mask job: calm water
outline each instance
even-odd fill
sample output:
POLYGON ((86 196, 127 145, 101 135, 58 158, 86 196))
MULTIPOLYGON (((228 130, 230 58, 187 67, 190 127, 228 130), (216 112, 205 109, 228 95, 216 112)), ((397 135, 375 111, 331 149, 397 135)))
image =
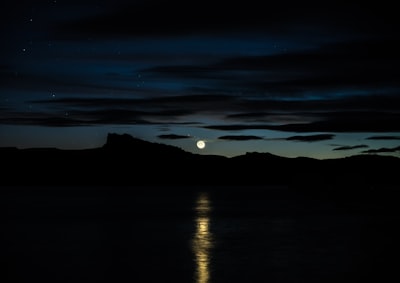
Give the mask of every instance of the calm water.
POLYGON ((114 189, 110 188, 3 188, 0 193, 1 215, 1 273, 0 282, 189 282, 200 283, 223 282, 357 282, 389 280, 396 283, 400 280, 399 239, 400 211, 392 197, 343 200, 339 198, 316 197, 309 194, 296 193, 283 188, 256 189, 240 188, 235 190, 214 188, 188 189, 155 188, 151 189, 137 188, 114 189))

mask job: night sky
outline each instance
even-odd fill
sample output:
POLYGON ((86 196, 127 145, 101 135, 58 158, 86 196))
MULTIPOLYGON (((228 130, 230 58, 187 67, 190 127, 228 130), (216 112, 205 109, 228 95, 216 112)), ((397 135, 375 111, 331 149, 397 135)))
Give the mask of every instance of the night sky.
POLYGON ((108 133, 126 133, 149 141, 174 145, 195 153, 232 156, 257 151, 292 157, 301 156, 320 158, 340 157, 363 153, 400 156, 400 24, 398 10, 392 1, 349 3, 345 1, 226 1, 139 1, 44 0, 40 1, 3 1, 0 5, 2 43, 0 49, 0 146, 33 147, 55 147, 69 149, 102 147, 108 133), (204 150, 196 147, 197 140, 205 140, 204 150))

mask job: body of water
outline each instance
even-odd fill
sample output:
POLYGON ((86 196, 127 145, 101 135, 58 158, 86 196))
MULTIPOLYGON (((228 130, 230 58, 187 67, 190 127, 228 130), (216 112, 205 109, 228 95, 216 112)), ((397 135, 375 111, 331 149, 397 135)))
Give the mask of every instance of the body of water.
POLYGON ((1 234, 0 238, 1 268, 0 282, 183 282, 187 283, 236 282, 331 282, 400 281, 398 272, 400 244, 399 237, 400 211, 392 197, 368 198, 346 200, 342 197, 325 197, 296 192, 283 188, 262 188, 252 189, 244 188, 186 188, 52 188, 2 188, 0 192, 1 216, 1 234))

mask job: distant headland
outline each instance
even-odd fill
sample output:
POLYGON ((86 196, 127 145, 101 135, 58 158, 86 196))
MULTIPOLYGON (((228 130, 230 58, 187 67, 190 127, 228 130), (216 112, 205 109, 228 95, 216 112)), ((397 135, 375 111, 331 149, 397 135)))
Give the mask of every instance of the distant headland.
POLYGON ((0 152, 3 164, 3 172, 0 182, 2 186, 71 185, 175 185, 190 186, 217 185, 264 186, 272 185, 293 186, 363 186, 396 186, 400 184, 398 173, 400 166, 400 158, 390 156, 370 155, 357 155, 345 158, 320 160, 305 157, 289 158, 278 156, 268 153, 249 153, 231 158, 213 155, 202 155, 190 153, 173 146, 149 142, 135 138, 127 134, 116 134, 110 133, 104 145, 98 148, 81 150, 67 150, 35 148, 31 149, 1 148, 0 152))

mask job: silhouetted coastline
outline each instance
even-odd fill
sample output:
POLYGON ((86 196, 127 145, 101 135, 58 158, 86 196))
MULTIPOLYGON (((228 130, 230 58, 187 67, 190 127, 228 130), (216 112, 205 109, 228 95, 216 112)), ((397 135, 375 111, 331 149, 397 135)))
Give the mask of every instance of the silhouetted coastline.
POLYGON ((172 146, 144 141, 125 134, 109 134, 103 147, 83 150, 62 150, 51 148, 18 149, 14 148, 1 148, 1 153, 4 166, 1 184, 14 186, 23 185, 141 185, 150 186, 166 185, 201 186, 206 185, 233 186, 284 186, 293 187, 312 186, 337 187, 343 186, 372 187, 379 186, 394 187, 400 183, 397 174, 400 167, 400 159, 392 156, 368 155, 359 155, 345 158, 321 160, 303 157, 295 158, 287 158, 267 153, 252 153, 230 158, 213 155, 203 155, 193 154, 172 146))

